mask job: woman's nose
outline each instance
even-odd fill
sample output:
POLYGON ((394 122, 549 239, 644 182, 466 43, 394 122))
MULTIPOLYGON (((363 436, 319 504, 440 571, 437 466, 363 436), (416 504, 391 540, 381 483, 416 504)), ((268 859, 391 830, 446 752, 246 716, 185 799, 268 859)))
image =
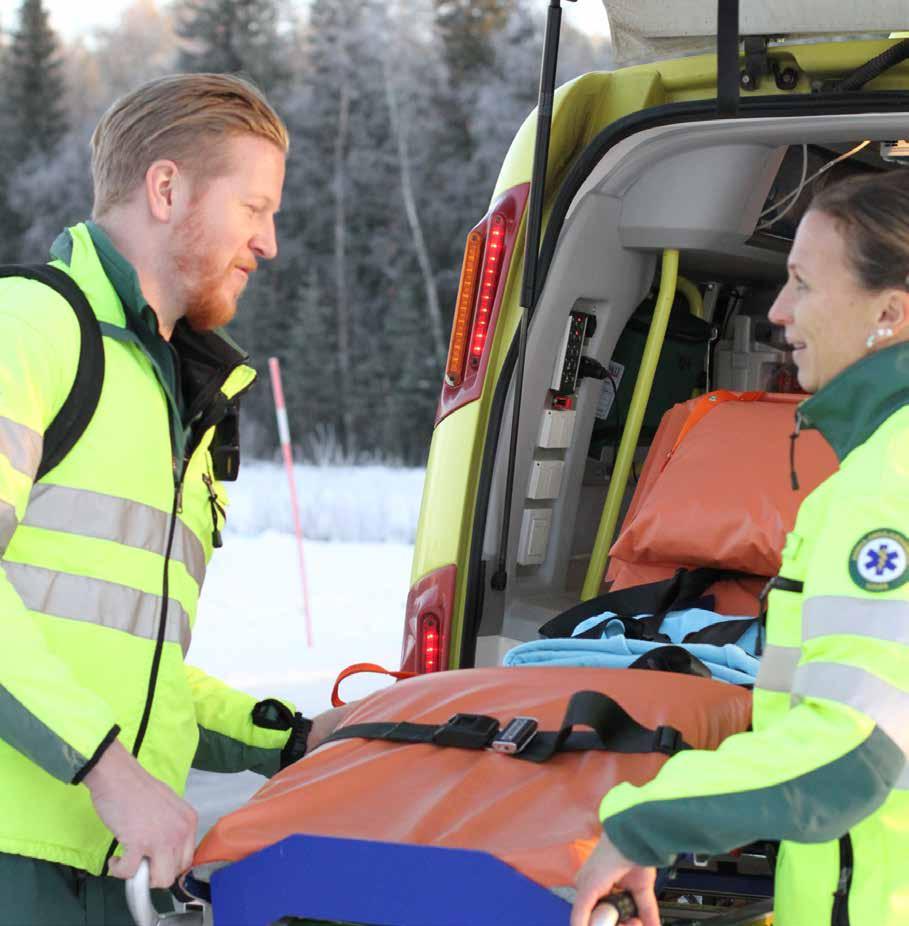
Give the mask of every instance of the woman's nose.
POLYGON ((779 325, 785 325, 792 320, 792 314, 787 291, 789 286, 787 284, 780 292, 768 311, 768 319, 772 324, 779 325))

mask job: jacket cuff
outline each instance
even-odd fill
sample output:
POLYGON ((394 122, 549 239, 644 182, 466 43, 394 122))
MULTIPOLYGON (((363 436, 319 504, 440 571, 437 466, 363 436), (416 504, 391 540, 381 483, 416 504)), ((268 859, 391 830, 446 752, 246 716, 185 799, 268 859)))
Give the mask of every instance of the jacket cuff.
POLYGON ((99 762, 104 753, 117 737, 120 732, 120 727, 115 724, 101 742, 91 757, 75 774, 71 782, 74 786, 80 784, 99 762))

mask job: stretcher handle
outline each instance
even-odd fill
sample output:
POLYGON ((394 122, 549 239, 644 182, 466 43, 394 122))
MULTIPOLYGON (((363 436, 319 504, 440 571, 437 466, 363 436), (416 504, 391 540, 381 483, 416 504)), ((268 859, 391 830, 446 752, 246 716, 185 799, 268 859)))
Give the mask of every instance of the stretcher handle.
POLYGON ((136 926, 203 926, 203 912, 196 910, 159 914, 152 904, 150 878, 150 867, 148 858, 143 858, 135 875, 126 882, 126 894, 127 906, 136 926))
POLYGON ((396 671, 388 670, 378 664, 368 663, 356 663, 341 671, 336 680, 331 695, 331 703, 334 708, 345 706, 346 702, 340 698, 339 691, 341 683, 347 678, 353 675, 363 673, 370 673, 386 675, 400 681, 412 677, 418 673, 403 671, 396 671))
POLYGON ((601 901, 592 911, 589 922, 589 926, 615 926, 637 915, 637 907, 631 895, 625 891, 611 895, 609 899, 601 901))

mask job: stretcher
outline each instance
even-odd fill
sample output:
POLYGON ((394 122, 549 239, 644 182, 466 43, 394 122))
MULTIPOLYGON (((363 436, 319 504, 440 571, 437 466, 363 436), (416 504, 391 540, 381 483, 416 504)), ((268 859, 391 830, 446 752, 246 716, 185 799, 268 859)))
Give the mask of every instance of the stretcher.
MULTIPOLYGON (((533 768, 484 750, 440 749, 428 741, 375 742, 355 736, 326 744, 264 785, 248 805, 223 818, 201 844, 184 886, 205 908, 188 914, 183 926, 203 923, 213 913, 216 926, 319 923, 403 926, 463 926, 469 924, 567 926, 574 874, 599 837, 595 806, 610 782, 650 780, 668 757, 658 751, 584 752, 533 768)), ((606 574, 614 588, 663 578, 679 566, 735 567, 736 578, 717 585, 718 610, 738 615, 757 612, 757 590, 776 569, 775 557, 803 496, 832 471, 836 462, 819 436, 811 434, 799 449, 800 492, 792 490, 787 472, 766 465, 768 434, 787 436, 794 410, 793 397, 728 395, 685 402, 663 417, 606 574), (733 483, 730 494, 701 488, 726 484, 734 477, 748 479, 750 501, 733 515, 740 529, 729 537, 729 499, 742 494, 733 483), (742 475, 736 461, 710 452, 733 434, 752 470, 742 475), (683 505, 700 529, 676 534, 663 510, 683 505)), ((675 730, 682 744, 714 749, 725 736, 748 728, 751 693, 720 681, 630 669, 499 668, 447 672, 408 680, 365 699, 345 720, 346 728, 385 721, 440 728, 454 710, 469 717, 530 715, 539 718, 541 730, 559 730, 565 706, 579 688, 609 693, 646 731, 675 730)), ((680 858, 672 870, 660 872, 659 893, 663 923, 769 923, 772 890, 772 847, 763 844, 723 858, 680 858)), ((144 926, 160 922, 147 903, 136 919, 144 926)), ((598 915, 602 922, 616 921, 617 913, 605 907, 598 915)), ((140 886, 132 886, 134 907, 142 907, 140 886)))
MULTIPOLYGON (((201 924, 213 910, 215 926, 319 923, 406 926, 463 926, 469 924, 568 926, 573 875, 600 835, 595 809, 606 780, 644 782, 657 773, 667 755, 621 755, 631 763, 619 769, 611 753, 587 753, 532 774, 488 751, 443 750, 424 742, 403 746, 353 737, 328 744, 266 783, 247 806, 223 818, 200 846, 184 887, 201 901, 207 912, 193 911, 183 925, 201 924), (537 807, 547 812, 546 839, 524 809, 537 807), (574 832, 562 833, 556 823, 575 812, 574 832), (498 774, 493 790, 501 799, 476 798, 498 774)), ((675 728, 697 748, 715 748, 724 736, 748 728, 751 694, 735 686, 705 679, 628 669, 489 668, 417 677, 370 696, 345 719, 345 726, 389 720, 442 726, 452 710, 482 712, 499 716, 534 715, 542 729, 558 730, 565 704, 575 689, 604 690, 637 713, 636 720, 649 729, 675 728), (664 692, 648 700, 639 694, 646 689, 664 692)), ((752 527, 733 540, 710 535, 711 501, 695 488, 699 529, 683 563, 671 563, 647 536, 649 518, 658 518, 668 472, 689 490, 693 473, 702 469, 704 447, 740 428, 745 445, 753 420, 760 419, 760 434, 788 428, 794 406, 790 397, 761 396, 746 404, 731 397, 705 416, 697 399, 670 411, 657 435, 614 552, 609 575, 616 585, 662 578, 678 566, 721 566, 731 559, 741 573, 743 549, 758 563, 756 579, 721 583, 718 609, 741 614, 757 608, 756 589, 773 569, 773 549, 790 527, 800 500, 791 501, 787 474, 774 471, 761 482, 759 461, 748 486, 759 498, 746 517, 752 527)), ((659 893, 664 923, 769 923, 772 888, 772 847, 756 846, 722 859, 680 858, 673 870, 660 872, 659 893)), ((811 490, 835 466, 819 438, 800 447, 801 494, 811 490)), ((148 904, 136 921, 144 926, 159 922, 148 904)), ((659 542, 670 549, 678 539, 664 529, 659 542)), ((599 916, 605 924, 618 915, 604 907, 599 916)), ((757 448, 743 447, 750 459, 757 448)))

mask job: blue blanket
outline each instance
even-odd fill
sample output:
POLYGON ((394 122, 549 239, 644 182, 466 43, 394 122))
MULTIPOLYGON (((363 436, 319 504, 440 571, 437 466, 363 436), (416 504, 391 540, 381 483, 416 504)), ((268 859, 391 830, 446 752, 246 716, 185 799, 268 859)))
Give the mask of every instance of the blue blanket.
MULTIPOLYGON (((625 668, 649 651, 667 645, 663 643, 631 639, 624 636, 624 625, 617 619, 607 623, 600 639, 580 639, 568 638, 546 639, 521 644, 509 651, 503 661, 504 666, 538 665, 625 668)), ((758 628, 755 622, 735 643, 721 646, 706 644, 681 644, 684 637, 690 633, 731 618, 701 609, 689 609, 668 614, 660 625, 660 632, 668 636, 673 644, 681 645, 704 663, 715 679, 737 684, 754 685, 760 660, 754 655, 758 636, 758 628)), ((610 614, 601 614, 583 621, 574 631, 576 635, 604 620, 610 614)))

